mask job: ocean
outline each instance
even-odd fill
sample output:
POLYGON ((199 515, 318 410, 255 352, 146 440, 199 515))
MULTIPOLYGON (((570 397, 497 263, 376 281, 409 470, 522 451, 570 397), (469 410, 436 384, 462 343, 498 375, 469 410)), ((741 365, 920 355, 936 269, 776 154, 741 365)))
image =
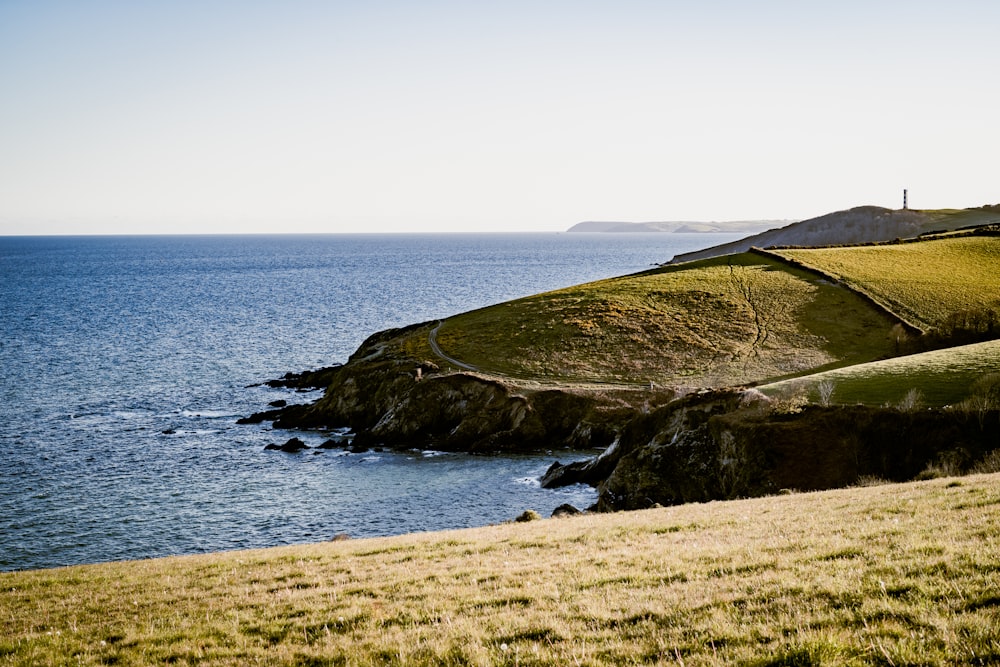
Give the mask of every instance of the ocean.
POLYGON ((66 237, 0 237, 0 520, 0 571, 324 541, 343 533, 355 538, 485 525, 511 519, 530 507, 546 515, 563 502, 584 508, 597 498, 591 487, 542 490, 537 480, 553 461, 582 459, 587 453, 548 452, 527 456, 474 456, 424 451, 350 453, 325 449, 292 454, 264 450, 297 434, 312 445, 325 439, 325 434, 272 431, 268 425, 237 425, 238 418, 266 408, 270 401, 308 402, 320 395, 260 386, 285 374, 343 362, 367 336, 379 330, 430 320, 546 290, 644 270, 677 254, 737 239, 736 234, 475 234, 66 237))

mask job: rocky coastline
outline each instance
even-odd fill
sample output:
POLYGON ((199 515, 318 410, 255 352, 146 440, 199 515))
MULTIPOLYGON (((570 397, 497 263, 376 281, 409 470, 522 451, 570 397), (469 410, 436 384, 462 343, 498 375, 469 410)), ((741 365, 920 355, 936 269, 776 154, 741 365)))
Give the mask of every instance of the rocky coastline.
MULTIPOLYGON (((815 490, 849 486, 865 479, 908 481, 937 466, 956 472, 966 470, 1000 444, 1000 417, 995 410, 976 416, 953 410, 906 410, 890 407, 791 405, 775 402, 751 388, 685 391, 679 388, 557 387, 536 386, 470 372, 441 370, 435 363, 407 354, 400 342, 430 322, 377 333, 366 340, 344 365, 285 376, 268 384, 296 389, 325 389, 322 398, 310 404, 275 406, 239 421, 246 423, 272 422, 275 430, 351 429, 352 439, 328 445, 356 448, 421 448, 482 454, 503 454, 555 450, 601 450, 601 455, 570 465, 553 464, 540 482, 547 488, 583 482, 598 488, 597 512, 774 494, 786 490, 815 490)), ((294 436, 280 450, 293 452, 304 447, 294 436)))

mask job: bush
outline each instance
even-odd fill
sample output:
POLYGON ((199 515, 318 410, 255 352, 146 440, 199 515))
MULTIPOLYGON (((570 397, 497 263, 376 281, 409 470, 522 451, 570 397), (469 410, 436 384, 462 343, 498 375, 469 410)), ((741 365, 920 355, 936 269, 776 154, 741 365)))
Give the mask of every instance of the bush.
POLYGON ((912 412, 918 410, 921 406, 923 401, 921 392, 915 388, 911 388, 901 400, 898 404, 898 409, 903 412, 912 412))
POLYGON ((966 453, 956 450, 941 452, 934 462, 928 465, 922 472, 917 475, 916 480, 927 480, 945 477, 951 477, 960 476, 965 473, 966 466, 964 465, 968 457, 966 453))
POLYGON ((988 474, 1000 472, 1000 448, 990 452, 981 460, 973 466, 971 472, 977 474, 988 474))
POLYGON ((953 312, 941 320, 920 338, 920 347, 924 349, 938 349, 948 347, 971 344, 1000 338, 1000 314, 993 308, 978 308, 953 312))

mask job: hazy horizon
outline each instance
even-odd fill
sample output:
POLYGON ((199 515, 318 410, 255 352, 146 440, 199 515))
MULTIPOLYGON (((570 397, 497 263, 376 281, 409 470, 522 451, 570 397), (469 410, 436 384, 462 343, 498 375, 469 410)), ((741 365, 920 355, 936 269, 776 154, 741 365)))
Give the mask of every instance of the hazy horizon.
POLYGON ((1000 68, 1000 51, 994 47, 1000 4, 982 0, 906 4, 853 0, 837 3, 638 0, 483 4, 448 1, 350 3, 313 1, 124 3, 111 0, 14 0, 0 5, 0 235, 563 231, 585 220, 660 221, 801 220, 865 204, 899 209, 907 187, 911 209, 964 208, 1000 202, 993 157, 1000 147, 994 119, 1000 93, 990 82, 1000 68))

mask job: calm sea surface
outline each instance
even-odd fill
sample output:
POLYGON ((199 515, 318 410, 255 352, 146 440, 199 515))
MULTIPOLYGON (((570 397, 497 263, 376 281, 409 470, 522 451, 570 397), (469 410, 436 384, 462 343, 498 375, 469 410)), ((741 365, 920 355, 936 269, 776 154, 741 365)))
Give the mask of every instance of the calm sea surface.
MULTIPOLYGON (((481 457, 424 452, 349 454, 333 451, 288 454, 263 450, 266 443, 281 443, 294 434, 234 422, 279 398, 302 402, 319 397, 251 385, 292 372, 343 362, 365 337, 378 330, 442 317, 532 293, 641 270, 683 252, 737 239, 731 234, 523 234, 140 237, 0 237, 0 571, 320 541, 341 533, 359 537, 482 525, 510 519, 529 507, 546 514, 565 501, 583 508, 595 500, 594 490, 583 486, 543 491, 536 481, 552 461, 581 458, 564 452, 522 457, 481 457)), ((319 444, 323 434, 306 434, 307 444, 319 444)))

